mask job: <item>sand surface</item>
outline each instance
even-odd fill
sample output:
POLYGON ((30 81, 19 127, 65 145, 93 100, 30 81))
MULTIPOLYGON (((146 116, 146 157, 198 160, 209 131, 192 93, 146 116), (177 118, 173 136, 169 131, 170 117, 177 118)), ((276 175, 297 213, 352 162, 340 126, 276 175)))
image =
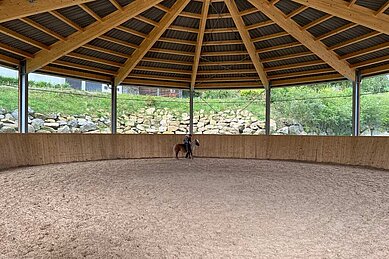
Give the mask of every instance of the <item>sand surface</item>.
POLYGON ((362 168, 275 161, 206 159, 185 160, 165 159, 125 160, 64 164, 16 169, 0 172, 0 258, 203 258, 389 258, 389 172, 362 168))

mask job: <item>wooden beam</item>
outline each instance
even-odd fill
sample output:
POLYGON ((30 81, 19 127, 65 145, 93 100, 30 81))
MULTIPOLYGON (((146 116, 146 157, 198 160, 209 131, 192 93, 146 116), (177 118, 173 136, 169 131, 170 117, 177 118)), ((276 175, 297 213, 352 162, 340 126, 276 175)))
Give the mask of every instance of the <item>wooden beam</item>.
POLYGON ((261 49, 257 49, 256 53, 264 53, 274 51, 286 49, 295 47, 304 45, 299 42, 291 42, 293 43, 288 43, 265 48, 261 49))
POLYGON ((1 43, 0 44, 0 49, 1 49, 14 54, 27 58, 32 58, 33 56, 32 54, 19 49, 17 49, 8 45, 1 43))
POLYGON ((238 45, 236 44, 242 45, 243 43, 243 41, 241 40, 217 40, 213 41, 207 41, 203 42, 203 46, 212 46, 229 45, 238 45))
POLYGON ((196 81, 199 83, 216 82, 239 82, 256 81, 260 81, 260 78, 256 76, 242 76, 244 77, 238 76, 240 77, 219 77, 221 78, 216 77, 204 78, 200 78, 196 81))
POLYGON ((126 62, 120 69, 116 78, 115 76, 115 84, 118 85, 126 78, 137 65, 146 54, 153 46, 163 34, 166 30, 174 21, 179 14, 186 6, 191 0, 178 0, 171 9, 169 13, 165 14, 165 15, 161 20, 157 27, 153 29, 149 35, 149 37, 144 40, 140 46, 126 62))
POLYGON ((152 80, 171 81, 175 81, 186 82, 189 86, 190 80, 190 78, 182 77, 163 76, 150 75, 146 74, 135 74, 133 73, 126 78, 128 79, 145 79, 152 80))
POLYGON ((247 0, 256 7, 263 13, 275 22, 282 28, 291 35, 304 45, 315 54, 341 74, 345 77, 350 80, 355 80, 355 70, 351 68, 347 62, 343 60, 340 60, 338 56, 333 52, 328 50, 326 46, 321 42, 315 40, 311 34, 304 30, 297 24, 291 19, 287 19, 283 13, 280 10, 269 4, 269 2, 264 0, 247 0))
POLYGON ((342 80, 343 76, 337 73, 336 73, 331 74, 317 75, 299 78, 295 78, 291 79, 289 78, 277 80, 272 81, 272 86, 276 87, 277 86, 283 86, 292 85, 290 86, 301 85, 310 83, 321 82, 329 81, 342 80))
POLYGON ((199 31, 197 40, 197 44, 194 59, 194 63, 192 69, 191 84, 191 88, 193 89, 196 83, 197 74, 200 61, 204 37, 204 33, 206 28, 206 24, 209 8, 210 0, 206 0, 203 2, 202 11, 202 15, 200 20, 199 31))
POLYGON ((60 12, 53 10, 55 11, 50 11, 49 13, 55 17, 68 25, 78 31, 83 31, 84 29, 80 26, 60 13, 60 12))
POLYGON ((50 11, 70 6, 77 5, 94 1, 95 0, 52 0, 48 1, 42 0, 31 1, 23 0, 6 0, 4 1, 0 1, 0 23, 20 18, 36 14, 50 11))
POLYGON ((192 66, 193 63, 191 62, 175 60, 172 60, 160 58, 155 58, 145 57, 141 60, 147 62, 159 63, 168 64, 177 65, 192 66))
POLYGON ((49 50, 49 46, 37 41, 30 38, 7 28, 1 25, 0 26, 0 33, 2 33, 23 42, 41 49, 49 50))
POLYGON ((360 62, 350 65, 354 68, 358 68, 367 66, 371 66, 372 65, 381 63, 386 62, 389 60, 389 55, 387 55, 377 58, 368 60, 361 62, 360 62))
POLYGON ((266 72, 265 72, 263 64, 262 64, 258 54, 256 52, 256 48, 252 42, 249 32, 246 30, 244 22, 242 18, 239 13, 238 7, 236 5, 234 0, 226 0, 225 2, 231 14, 235 24, 239 31, 239 33, 243 41, 247 51, 262 82, 262 83, 266 88, 269 87, 269 83, 266 72))
POLYGON ((250 73, 257 74, 257 71, 254 69, 237 69, 231 70, 227 69, 223 69, 221 70, 214 70, 200 71, 199 70, 198 75, 207 75, 224 74, 230 75, 233 74, 245 74, 250 73))
POLYGON ((312 66, 323 65, 327 64, 321 60, 313 60, 315 61, 302 62, 291 64, 284 65, 272 67, 269 67, 265 69, 266 72, 270 72, 286 70, 298 68, 304 68, 312 66))
POLYGON ((154 5, 163 1, 161 0, 136 0, 128 5, 121 11, 116 11, 106 17, 101 21, 97 21, 89 26, 83 31, 77 32, 69 36, 66 42, 59 42, 52 45, 50 49, 41 51, 36 55, 34 59, 27 61, 27 72, 30 73, 44 66, 61 57, 105 33, 126 21, 145 11, 154 5))
POLYGON ((330 15, 327 14, 327 15, 322 16, 322 17, 315 20, 304 26, 303 25, 303 29, 307 30, 315 26, 328 20, 334 16, 330 15))
POLYGON ((349 6, 349 3, 343 0, 291 0, 301 4, 321 11, 341 18, 372 29, 389 35, 389 20, 385 14, 376 14, 376 11, 372 10, 368 8, 357 5, 353 5, 349 6))
POLYGON ((134 71, 144 71, 151 72, 166 73, 182 75, 189 75, 189 76, 193 73, 189 70, 173 69, 168 68, 164 68, 147 66, 136 66, 138 67, 134 68, 134 71))
POLYGON ((183 51, 167 49, 159 48, 151 48, 149 51, 151 52, 160 53, 176 55, 185 56, 193 57, 194 55, 194 53, 192 52, 183 51))
POLYGON ((19 65, 20 63, 20 61, 14 58, 1 54, 0 55, 0 62, 3 62, 7 64, 14 65, 19 65))
POLYGON ((34 21, 28 18, 21 18, 20 20, 29 25, 37 29, 42 31, 47 34, 59 40, 64 41, 65 39, 66 38, 53 31, 34 21))
POLYGON ((103 19, 100 16, 90 9, 87 5, 83 4, 79 5, 80 7, 81 8, 91 16, 97 21, 101 21, 103 19))
MULTIPOLYGON (((137 85, 152 86, 161 87, 161 82, 155 81, 157 80, 138 79, 130 79, 130 78, 123 81, 124 84, 137 85)), ((172 88, 188 88, 188 83, 184 82, 180 82, 178 81, 174 82, 164 81, 162 85, 162 86, 172 88)))
POLYGON ((245 61, 240 60, 236 61, 232 61, 214 62, 208 62, 210 61, 204 62, 200 62, 199 66, 203 67, 204 66, 218 66, 223 67, 237 65, 251 65, 253 64, 251 60, 249 59, 247 60, 243 60, 245 61))
POLYGON ((304 71, 291 73, 290 72, 286 73, 279 74, 272 76, 268 77, 272 80, 282 79, 298 77, 313 75, 326 74, 336 72, 331 68, 326 68, 322 69, 317 69, 304 71))
POLYGON ((89 72, 94 72, 109 75, 114 76, 117 74, 113 71, 107 70, 93 67, 84 65, 77 64, 75 63, 58 60, 56 62, 55 60, 52 64, 61 66, 73 69, 75 68, 89 72))
POLYGON ((115 8, 119 10, 123 10, 123 7, 115 0, 109 0, 114 7, 115 5, 115 8))
POLYGON ((112 78, 112 76, 106 75, 102 75, 94 73, 92 73, 84 71, 79 71, 72 69, 55 67, 51 66, 46 66, 40 69, 39 70, 39 71, 44 72, 51 74, 60 75, 67 77, 72 77, 86 79, 90 79, 90 80, 103 82, 110 83, 112 78))
POLYGON ((389 7, 389 1, 388 1, 377 11, 376 11, 374 15, 376 16, 380 14, 385 12, 389 7))

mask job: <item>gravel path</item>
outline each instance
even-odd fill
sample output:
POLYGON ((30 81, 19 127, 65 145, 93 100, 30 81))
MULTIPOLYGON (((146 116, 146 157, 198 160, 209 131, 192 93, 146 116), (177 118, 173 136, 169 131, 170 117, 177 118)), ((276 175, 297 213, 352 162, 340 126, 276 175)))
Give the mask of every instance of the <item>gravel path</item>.
POLYGON ((176 258, 201 257, 222 258, 389 258, 389 172, 362 168, 275 161, 211 159, 180 160, 170 159, 151 159, 147 160, 121 160, 53 165, 16 169, 0 172, 0 258, 176 258))

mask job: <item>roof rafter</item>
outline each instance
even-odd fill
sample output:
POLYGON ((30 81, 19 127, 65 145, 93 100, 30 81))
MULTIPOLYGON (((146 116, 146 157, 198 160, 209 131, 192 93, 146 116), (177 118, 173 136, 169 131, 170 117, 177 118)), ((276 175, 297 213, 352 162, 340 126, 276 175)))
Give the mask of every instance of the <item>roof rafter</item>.
POLYGON ((326 46, 321 42, 314 39, 312 35, 308 32, 304 30, 291 19, 286 18, 284 14, 281 11, 264 0, 247 0, 256 7, 263 13, 270 18, 275 22, 282 28, 291 35, 299 41, 315 54, 341 74, 345 77, 350 80, 355 80, 355 70, 351 68, 347 62, 343 60, 340 60, 338 56, 333 52, 328 50, 326 46))
POLYGON ((368 8, 357 5, 351 5, 347 2, 342 0, 291 0, 293 1, 327 13, 358 24, 378 31, 389 35, 389 20, 385 14, 379 13, 375 11, 368 8))
POLYGON ((15 0, 11 1, 1 1, 0 10, 0 23, 15 19, 24 17, 44 12, 52 11, 53 10, 75 5, 91 2, 96 0, 59 0, 41 1, 37 1, 15 0))
POLYGON ((132 18, 150 8, 156 4, 163 1, 161 0, 150 0, 146 1, 142 0, 137 0, 126 6, 122 11, 118 10, 104 18, 102 21, 97 21, 86 28, 85 30, 77 32, 69 36, 66 42, 60 42, 53 44, 49 50, 43 50, 38 53, 35 58, 27 61, 27 72, 32 72, 46 65, 64 55, 72 51, 105 33, 126 21, 132 18))
POLYGON ((179 14, 186 6, 191 0, 178 0, 170 10, 170 12, 165 15, 158 24, 151 32, 147 38, 143 41, 139 48, 132 55, 121 68, 118 73, 117 77, 115 79, 115 84, 118 85, 126 78, 141 60, 146 54, 153 46, 163 34, 166 30, 174 21, 179 14))
POLYGON ((203 2, 202 11, 202 16, 200 21, 199 30, 197 41, 196 51, 195 52, 194 63, 192 68, 191 87, 192 88, 194 88, 196 81, 198 68, 199 66, 202 48, 204 38, 204 34, 206 26, 206 24, 209 8, 210 0, 206 0, 203 2))
POLYGON ((269 83, 266 72, 265 72, 263 64, 262 64, 258 54, 256 52, 256 48, 254 44, 253 44, 249 33, 246 29, 246 27, 242 18, 239 13, 238 7, 236 5, 234 0, 225 0, 225 2, 231 14, 235 24, 243 41, 247 51, 261 80, 263 85, 267 88, 268 86, 269 88, 269 83))
POLYGON ((379 14, 384 13, 389 7, 389 1, 387 1, 379 10, 375 12, 375 16, 379 14))

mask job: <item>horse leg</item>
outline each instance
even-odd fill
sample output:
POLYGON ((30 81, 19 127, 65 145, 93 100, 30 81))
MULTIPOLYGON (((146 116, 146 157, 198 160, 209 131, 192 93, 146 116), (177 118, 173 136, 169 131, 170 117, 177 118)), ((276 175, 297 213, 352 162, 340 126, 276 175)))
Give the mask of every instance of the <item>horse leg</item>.
POLYGON ((178 155, 180 150, 181 149, 177 146, 174 147, 174 148, 176 159, 179 159, 178 155))

